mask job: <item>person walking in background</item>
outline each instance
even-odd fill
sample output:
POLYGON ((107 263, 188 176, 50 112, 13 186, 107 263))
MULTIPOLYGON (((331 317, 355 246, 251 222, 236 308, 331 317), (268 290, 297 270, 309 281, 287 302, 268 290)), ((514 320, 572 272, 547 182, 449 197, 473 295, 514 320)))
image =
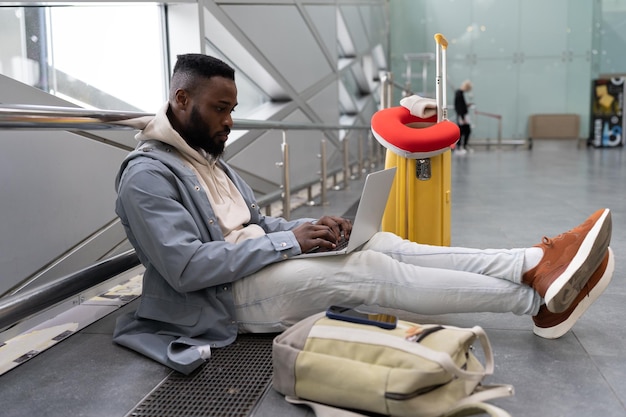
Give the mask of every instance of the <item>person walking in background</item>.
POLYGON ((472 85, 469 80, 465 80, 461 85, 460 88, 455 91, 454 108, 457 115, 457 123, 460 129, 460 138, 458 144, 458 149, 459 153, 465 153, 469 150, 468 145, 469 139, 471 132, 470 119, 468 113, 468 106, 465 99, 464 93, 471 91, 472 85))

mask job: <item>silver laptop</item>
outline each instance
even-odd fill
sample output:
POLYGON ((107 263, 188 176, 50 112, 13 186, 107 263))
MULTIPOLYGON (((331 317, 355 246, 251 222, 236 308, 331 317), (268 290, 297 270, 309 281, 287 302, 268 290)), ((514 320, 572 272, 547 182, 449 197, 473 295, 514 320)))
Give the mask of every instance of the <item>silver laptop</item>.
POLYGON ((304 253, 288 259, 299 259, 313 257, 343 255, 351 252, 358 248, 365 243, 376 233, 380 230, 381 223, 391 188, 395 176, 396 166, 388 169, 371 173, 367 175, 347 246, 341 249, 337 250, 304 253))

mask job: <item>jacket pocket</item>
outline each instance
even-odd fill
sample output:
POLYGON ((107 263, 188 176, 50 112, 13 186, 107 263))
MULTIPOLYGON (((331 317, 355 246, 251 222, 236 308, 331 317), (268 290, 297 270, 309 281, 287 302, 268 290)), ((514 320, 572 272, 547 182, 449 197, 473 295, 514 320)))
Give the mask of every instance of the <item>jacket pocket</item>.
POLYGON ((199 321, 202 311, 202 307, 188 304, 180 303, 149 296, 144 294, 140 303, 137 313, 139 317, 184 326, 195 326, 199 321))

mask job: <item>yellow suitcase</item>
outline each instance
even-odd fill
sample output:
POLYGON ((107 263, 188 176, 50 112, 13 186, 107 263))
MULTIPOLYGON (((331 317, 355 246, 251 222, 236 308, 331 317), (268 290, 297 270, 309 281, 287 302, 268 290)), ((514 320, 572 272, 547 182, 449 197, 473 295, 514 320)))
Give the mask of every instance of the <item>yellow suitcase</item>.
POLYGON ((406 239, 420 243, 444 246, 450 246, 451 239, 451 151, 447 151, 430 159, 431 178, 427 180, 417 179, 416 172, 421 160, 404 158, 388 150, 386 155, 385 168, 397 167, 396 176, 392 187, 382 223, 382 230, 392 232, 406 239))
POLYGON ((372 131, 376 139, 387 148, 385 168, 398 167, 382 222, 382 230, 392 232, 402 237, 419 243, 444 246, 449 246, 451 241, 451 148, 461 135, 458 126, 447 119, 445 92, 445 51, 447 47, 447 40, 440 34, 435 34, 437 48, 437 86, 436 93, 437 115, 427 118, 422 118, 412 115, 407 108, 400 106, 380 110, 372 116, 372 131))

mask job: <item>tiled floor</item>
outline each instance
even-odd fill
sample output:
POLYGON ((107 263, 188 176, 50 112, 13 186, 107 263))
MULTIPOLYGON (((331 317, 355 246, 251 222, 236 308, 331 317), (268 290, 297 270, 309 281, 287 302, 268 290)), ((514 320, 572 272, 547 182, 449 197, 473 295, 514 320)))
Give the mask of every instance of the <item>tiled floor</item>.
MULTIPOLYGON (((544 340, 532 334, 532 319, 509 314, 481 314, 420 317, 401 313, 402 318, 425 322, 437 322, 462 326, 481 325, 486 329, 495 351, 496 365, 495 375, 486 382, 514 384, 516 396, 493 401, 518 417, 555 417, 626 416, 626 326, 623 319, 626 312, 626 178, 626 152, 622 149, 588 149, 569 142, 536 141, 533 150, 480 150, 464 155, 453 155, 452 220, 452 245, 488 248, 526 246, 537 243, 543 235, 556 235, 577 225, 599 207, 612 208, 613 226, 612 246, 616 259, 616 268, 613 280, 606 292, 576 324, 571 332, 557 340, 544 340)), ((49 416, 123 416, 168 374, 169 370, 132 352, 112 344, 111 337, 116 312, 0 377, 0 414, 4 416, 42 415, 49 416)), ((360 193, 358 180, 346 191, 337 191, 328 207, 303 207, 294 211, 294 216, 316 216, 323 212, 340 214, 353 204, 360 193)), ((313 416, 309 409, 291 406, 271 389, 254 414, 263 417, 290 416, 313 416)))

